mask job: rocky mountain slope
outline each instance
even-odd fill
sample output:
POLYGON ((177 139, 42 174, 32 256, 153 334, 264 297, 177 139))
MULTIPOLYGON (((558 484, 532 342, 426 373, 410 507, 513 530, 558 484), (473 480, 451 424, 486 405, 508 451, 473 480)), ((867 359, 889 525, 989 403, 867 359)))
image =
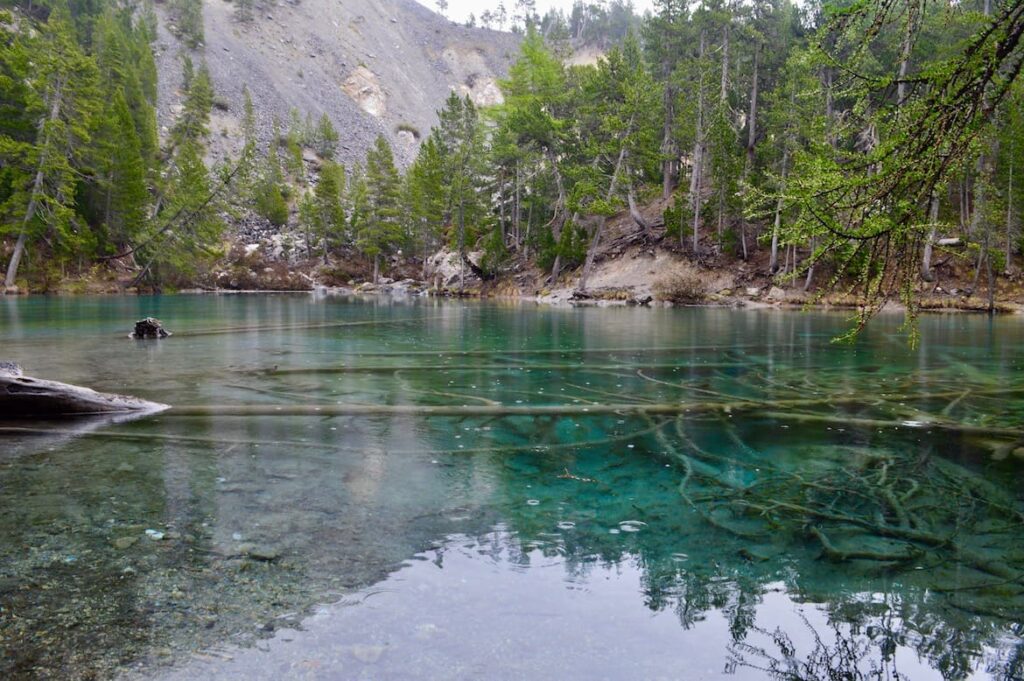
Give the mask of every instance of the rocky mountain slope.
POLYGON ((157 5, 160 27, 156 48, 160 82, 158 113, 161 128, 169 128, 181 104, 181 53, 190 54, 195 62, 207 61, 217 96, 211 123, 211 158, 218 159, 241 148, 242 86, 251 91, 261 138, 268 142, 274 117, 285 127, 292 107, 316 120, 326 111, 340 134, 338 159, 347 164, 360 160, 379 132, 389 137, 399 162, 408 163, 414 155, 419 141, 436 121, 436 113, 451 90, 470 95, 478 104, 494 104, 502 98, 496 81, 504 76, 517 51, 518 37, 508 33, 458 26, 412 0, 272 0, 258 4, 251 22, 239 21, 235 5, 225 0, 203 0, 205 43, 192 51, 174 36, 173 19, 167 5, 157 5))

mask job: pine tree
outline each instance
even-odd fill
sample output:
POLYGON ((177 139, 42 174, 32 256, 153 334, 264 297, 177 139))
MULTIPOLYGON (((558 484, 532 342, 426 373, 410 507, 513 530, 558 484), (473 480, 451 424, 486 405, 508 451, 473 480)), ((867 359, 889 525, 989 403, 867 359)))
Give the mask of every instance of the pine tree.
POLYGON ((445 200, 445 216, 451 225, 450 236, 451 245, 458 250, 460 261, 465 257, 467 243, 472 243, 486 230, 489 211, 488 195, 483 190, 483 166, 486 156, 483 131, 476 108, 468 96, 461 98, 453 91, 447 99, 445 107, 439 113, 439 124, 432 134, 434 145, 439 155, 445 200))
POLYGON ((150 197, 146 182, 146 166, 143 159, 141 146, 127 101, 120 89, 114 96, 113 105, 100 130, 98 150, 101 170, 100 182, 103 220, 106 228, 108 242, 117 251, 123 250, 144 228, 148 218, 150 197))
POLYGON ((173 0, 171 8, 177 24, 177 29, 179 34, 190 48, 196 48, 204 42, 204 25, 202 5, 202 0, 173 0))
POLYGON ((150 232, 140 238, 139 258, 143 264, 143 274, 157 287, 167 280, 188 280, 205 261, 209 261, 218 254, 213 247, 220 239, 224 226, 220 217, 208 171, 202 159, 203 151, 201 144, 193 141, 187 141, 176 149, 164 204, 159 219, 153 225, 150 232))
POLYGON ((410 237, 421 245, 425 261, 428 251, 436 247, 442 236, 442 231, 445 223, 447 196, 444 187, 445 182, 443 162, 436 137, 433 133, 421 146, 414 162, 407 172, 403 189, 403 205, 405 206, 406 230, 410 237))
POLYGON ((191 60, 186 57, 184 64, 185 79, 187 89, 182 112, 171 132, 171 138, 175 146, 190 143, 194 144, 200 142, 209 132, 208 128, 210 113, 212 109, 214 93, 212 83, 207 66, 204 62, 193 74, 191 60))
POLYGON ((5 287, 14 287, 22 258, 28 245, 44 238, 54 248, 69 252, 87 243, 90 237, 76 220, 75 189, 76 167, 90 140, 88 127, 99 104, 98 73, 95 63, 83 53, 76 41, 73 26, 65 9, 56 9, 43 28, 39 40, 32 43, 33 65, 28 105, 37 124, 38 133, 31 148, 24 148, 22 171, 14 178, 14 193, 7 203, 19 225, 17 242, 7 269, 5 287))
MULTIPOLYGON (((276 144, 272 143, 268 150, 256 188, 255 204, 256 212, 276 226, 284 226, 288 220, 288 206, 282 190, 283 184, 283 176, 276 144)), ((275 121, 275 131, 278 129, 275 121)))
POLYGON ((285 136, 285 146, 286 152, 285 163, 289 173, 297 184, 302 185, 306 184, 306 175, 303 154, 303 124, 298 109, 293 107, 290 112, 288 131, 285 136))
POLYGON ((334 155, 339 136, 327 114, 323 113, 319 119, 313 134, 312 146, 316 152, 321 158, 328 159, 332 159, 334 155))
POLYGON ((376 284, 379 278, 381 257, 400 244, 402 235, 400 177, 394 163, 392 151, 384 135, 379 135, 373 147, 367 152, 366 163, 366 201, 367 211, 366 218, 356 236, 358 249, 373 261, 373 280, 376 284))
POLYGON ((330 248, 343 242, 345 238, 345 214, 343 206, 343 200, 345 179, 344 168, 330 161, 326 161, 321 168, 312 203, 312 224, 315 234, 320 240, 324 263, 327 263, 330 248))

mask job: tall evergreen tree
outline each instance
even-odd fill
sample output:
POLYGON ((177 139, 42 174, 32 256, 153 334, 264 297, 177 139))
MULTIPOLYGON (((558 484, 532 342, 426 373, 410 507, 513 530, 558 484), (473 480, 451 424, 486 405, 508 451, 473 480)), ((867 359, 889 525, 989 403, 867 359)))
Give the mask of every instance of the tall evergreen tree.
POLYGON ((356 234, 357 246, 373 263, 373 280, 376 284, 379 279, 381 257, 399 245, 402 236, 400 179, 389 143, 380 134, 366 156, 365 184, 366 188, 366 216, 356 234))
POLYGON ((22 258, 28 245, 45 238, 52 247, 66 253, 87 244, 90 236, 76 218, 75 191, 76 170, 89 142, 89 125, 99 104, 98 73, 95 62, 85 55, 77 43, 72 22, 64 9, 57 9, 51 14, 38 39, 32 42, 33 61, 26 104, 36 124, 37 132, 33 145, 17 146, 17 175, 11 176, 13 192, 6 206, 17 227, 17 241, 6 272, 5 287, 14 287, 22 258))

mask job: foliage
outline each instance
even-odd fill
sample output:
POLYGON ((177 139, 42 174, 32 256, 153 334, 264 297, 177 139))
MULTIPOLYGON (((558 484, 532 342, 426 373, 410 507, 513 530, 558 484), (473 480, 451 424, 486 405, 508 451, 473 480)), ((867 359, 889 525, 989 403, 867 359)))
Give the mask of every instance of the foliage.
POLYGON ((698 275, 687 273, 675 273, 657 281, 654 288, 658 299, 676 304, 693 304, 703 302, 707 296, 707 290, 704 282, 698 275))

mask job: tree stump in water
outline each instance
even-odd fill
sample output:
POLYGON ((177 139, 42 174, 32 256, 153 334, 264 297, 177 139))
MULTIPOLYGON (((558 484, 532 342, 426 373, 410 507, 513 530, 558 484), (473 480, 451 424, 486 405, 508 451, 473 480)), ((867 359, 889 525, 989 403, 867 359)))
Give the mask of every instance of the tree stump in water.
POLYGON ((97 392, 90 389, 54 381, 49 381, 23 376, 19 366, 9 362, 0 362, 0 418, 12 417, 57 418, 89 415, 137 412, 156 412, 165 410, 169 406, 132 397, 97 392))
POLYGON ((137 339, 154 339, 165 338, 172 335, 164 329, 160 320, 150 317, 138 321, 135 325, 134 330, 130 337, 137 339))

